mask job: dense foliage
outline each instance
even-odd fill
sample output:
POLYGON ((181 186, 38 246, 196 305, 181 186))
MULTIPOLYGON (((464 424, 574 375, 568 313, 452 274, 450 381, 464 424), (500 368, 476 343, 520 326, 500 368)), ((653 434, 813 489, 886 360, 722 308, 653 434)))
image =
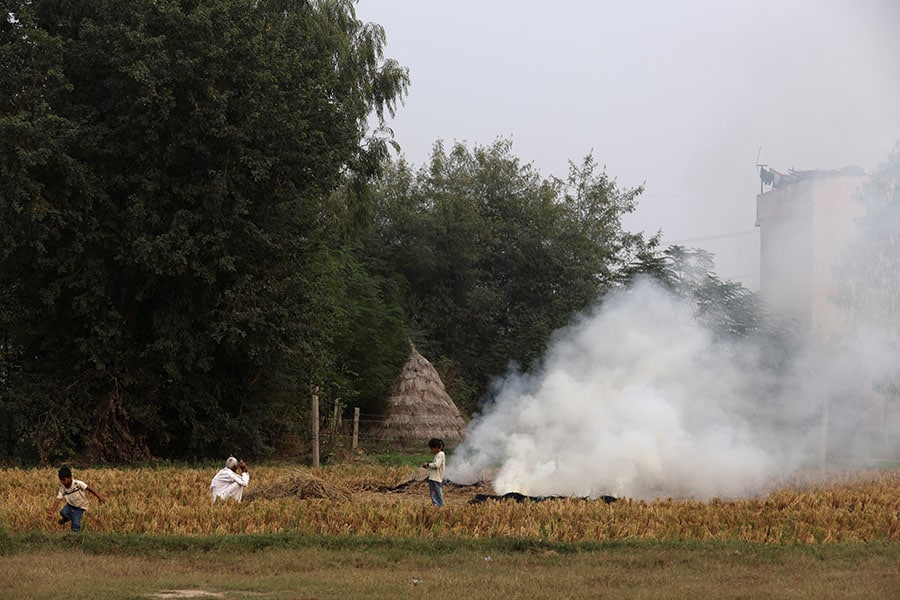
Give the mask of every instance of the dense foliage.
POLYGON ((633 210, 642 188, 622 190, 588 155, 562 179, 546 178, 514 156, 508 139, 486 147, 436 143, 430 160, 418 169, 388 156, 392 136, 382 121, 404 97, 409 80, 405 69, 383 56, 384 30, 356 19, 352 0, 136 0, 126 3, 76 3, 59 0, 23 0, 6 4, 8 17, 0 23, 0 392, 0 454, 28 461, 83 455, 96 460, 272 454, 302 445, 309 430, 308 398, 315 386, 326 401, 378 415, 412 341, 434 362, 464 413, 473 411, 495 378, 514 365, 526 369, 540 358, 552 333, 611 289, 644 272, 697 295, 698 311, 738 336, 761 329, 755 297, 739 286, 707 277, 713 266, 675 249, 661 254, 657 240, 625 232, 620 219, 633 210), (688 264, 698 277, 681 277, 688 264))
POLYGON ((863 217, 859 220, 857 234, 844 253, 839 272, 841 279, 838 302, 848 313, 855 324, 869 322, 887 326, 895 340, 900 338, 900 279, 900 144, 863 184, 855 199, 864 209, 863 217))
POLYGON ((784 344, 792 334, 795 324, 785 317, 774 314, 763 301, 760 295, 735 282, 721 279, 715 272, 714 255, 702 249, 673 245, 649 258, 643 266, 640 272, 653 277, 674 293, 690 300, 694 306, 697 320, 718 336, 733 339, 751 339, 772 351, 783 344, 775 342, 780 338, 784 344))
POLYGON ((471 149, 458 142, 448 152, 440 142, 435 145, 430 162, 416 171, 401 160, 384 175, 378 191, 377 240, 372 246, 403 278, 407 292, 407 309, 419 348, 441 366, 456 401, 471 410, 493 377, 504 374, 511 362, 526 368, 542 355, 551 333, 626 277, 655 242, 622 230, 621 218, 633 209, 641 189, 622 190, 588 157, 580 164, 572 165, 567 181, 543 178, 528 164, 523 164, 512 154, 509 140, 499 140, 490 146, 471 149))
MULTIPOLYGON (((328 198, 351 174, 363 171, 384 152, 384 139, 364 139, 368 116, 394 110, 408 83, 405 69, 382 57, 383 29, 356 21, 351 1, 152 0, 106 3, 31 0, 6 4, 9 15, 0 26, 0 214, 2 225, 0 282, 5 365, 2 405, 5 453, 16 454, 31 448, 41 459, 86 449, 96 458, 137 458, 152 454, 195 455, 214 452, 260 452, 299 425, 310 385, 354 360, 329 342, 343 335, 355 309, 357 257, 337 252, 328 218, 328 198)), ((401 330, 380 354, 396 363, 406 348, 401 330)))
POLYGON ((854 198, 865 211, 857 223, 856 235, 844 250, 836 273, 840 281, 836 300, 846 318, 848 328, 858 339, 854 348, 862 357, 861 364, 862 375, 881 402, 881 435, 883 448, 889 448, 893 442, 890 438, 891 423, 900 424, 900 370, 897 363, 900 356, 900 144, 898 144, 883 163, 866 179, 854 198))

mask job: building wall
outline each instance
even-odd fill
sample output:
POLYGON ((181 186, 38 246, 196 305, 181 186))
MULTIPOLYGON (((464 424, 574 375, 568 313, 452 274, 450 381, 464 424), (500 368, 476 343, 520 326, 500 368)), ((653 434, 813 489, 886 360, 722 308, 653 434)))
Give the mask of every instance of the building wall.
MULTIPOLYGON (((856 235, 858 220, 863 216, 863 207, 852 199, 865 178, 860 175, 832 174, 820 173, 797 182, 789 183, 757 196, 757 225, 760 229, 760 292, 771 307, 797 318, 826 343, 822 347, 841 348, 849 339, 851 344, 860 344, 859 336, 847 335, 846 322, 835 302, 840 274, 835 272, 856 235)), ((896 392, 887 392, 860 369, 856 369, 859 387, 853 392, 854 381, 844 382, 840 397, 826 395, 823 399, 821 465, 829 455, 847 459, 897 457, 900 449, 900 408, 896 392)), ((865 361, 872 350, 851 345, 859 361, 865 361)))
POLYGON ((863 177, 833 177, 815 182, 813 215, 813 229, 812 322, 820 334, 828 337, 843 330, 844 319, 835 303, 839 280, 835 270, 842 261, 844 253, 856 234, 858 220, 863 214, 862 206, 853 200, 853 196, 862 182, 863 177))
POLYGON ((861 215, 861 207, 851 198, 864 179, 861 175, 817 175, 757 195, 757 225, 760 229, 760 292, 773 309, 791 315, 822 335, 828 336, 840 330, 842 319, 833 302, 838 287, 834 271, 841 260, 843 251, 854 235, 856 219, 861 215))
POLYGON ((813 271, 812 216, 813 208, 812 187, 803 182, 772 190, 757 197, 757 217, 756 224, 760 229, 760 293, 775 311, 787 313, 809 323, 812 311, 812 275, 813 271))

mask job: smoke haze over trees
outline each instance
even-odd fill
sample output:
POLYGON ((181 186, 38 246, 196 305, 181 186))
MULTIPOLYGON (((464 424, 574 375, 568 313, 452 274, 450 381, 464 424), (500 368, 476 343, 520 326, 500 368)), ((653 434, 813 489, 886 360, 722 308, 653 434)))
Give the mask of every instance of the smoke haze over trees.
POLYGON ((828 465, 832 454, 848 465, 880 458, 894 461, 900 448, 900 338, 898 334, 898 241, 900 234, 899 153, 895 150, 855 196, 866 209, 836 271, 839 293, 835 299, 846 321, 841 329, 820 331, 770 312, 756 295, 712 275, 708 254, 673 246, 652 259, 648 273, 654 277, 608 295, 555 335, 539 367, 526 372, 514 371, 496 382, 491 401, 469 426, 469 435, 449 466, 448 476, 461 483, 491 472, 498 494, 513 491, 534 495, 620 495, 650 499, 658 497, 741 497, 762 494, 799 469, 828 465))

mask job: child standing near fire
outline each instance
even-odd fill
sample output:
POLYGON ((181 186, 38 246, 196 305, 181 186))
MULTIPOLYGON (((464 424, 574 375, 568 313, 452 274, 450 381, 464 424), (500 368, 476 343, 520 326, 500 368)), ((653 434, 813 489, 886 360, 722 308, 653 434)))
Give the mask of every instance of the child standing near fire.
POLYGON ((429 449, 434 455, 434 459, 430 462, 426 462, 422 463, 422 467, 428 469, 428 483, 430 496, 433 504, 437 507, 442 507, 444 503, 442 492, 442 483, 444 478, 445 466, 445 454, 443 450, 444 445, 442 440, 438 438, 432 438, 429 442, 429 449))
POLYGON ((48 516, 53 518, 55 513, 61 502, 65 501, 65 505, 59 513, 60 518, 58 522, 61 526, 71 521, 71 531, 78 534, 81 530, 82 519, 89 503, 86 492, 92 494, 102 504, 106 501, 101 495, 81 480, 73 479, 71 469, 65 466, 58 470, 60 485, 55 502, 48 512, 48 516))

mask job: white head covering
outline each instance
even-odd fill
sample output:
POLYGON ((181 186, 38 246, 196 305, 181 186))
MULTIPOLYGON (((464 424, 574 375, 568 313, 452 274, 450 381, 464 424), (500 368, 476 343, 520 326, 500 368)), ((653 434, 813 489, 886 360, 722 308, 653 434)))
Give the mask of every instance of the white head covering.
POLYGON ((234 470, 238 465, 239 464, 237 459, 236 458, 232 456, 227 459, 225 463, 225 468, 231 469, 234 470))

